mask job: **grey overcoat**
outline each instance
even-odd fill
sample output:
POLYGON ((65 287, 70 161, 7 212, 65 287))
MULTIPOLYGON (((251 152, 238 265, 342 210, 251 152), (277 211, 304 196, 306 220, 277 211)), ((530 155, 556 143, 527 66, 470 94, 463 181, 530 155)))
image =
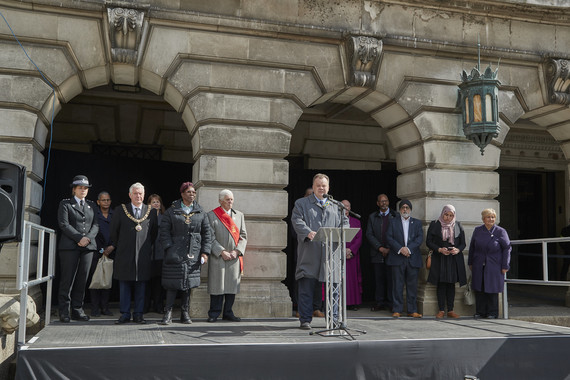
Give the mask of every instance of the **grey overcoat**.
MULTIPOLYGON (((291 220, 294 229, 297 234, 298 247, 297 250, 297 263, 295 277, 296 280, 303 278, 315 278, 322 282, 326 281, 324 264, 326 257, 325 248, 323 243, 310 241, 306 239, 311 231, 317 232, 320 227, 340 227, 341 221, 337 206, 329 202, 322 206, 318 203, 316 196, 313 195, 296 200, 291 220)), ((345 227, 349 228, 348 218, 344 218, 345 227)))
POLYGON ((239 253, 239 257, 244 255, 247 243, 247 235, 243 213, 231 208, 231 215, 233 220, 240 232, 240 238, 237 245, 227 229, 213 211, 208 212, 208 218, 210 223, 212 238, 211 251, 208 262, 208 293, 212 295, 231 294, 235 294, 239 293, 240 282, 241 276, 239 259, 225 261, 220 257, 223 250, 230 251, 236 249, 239 253))

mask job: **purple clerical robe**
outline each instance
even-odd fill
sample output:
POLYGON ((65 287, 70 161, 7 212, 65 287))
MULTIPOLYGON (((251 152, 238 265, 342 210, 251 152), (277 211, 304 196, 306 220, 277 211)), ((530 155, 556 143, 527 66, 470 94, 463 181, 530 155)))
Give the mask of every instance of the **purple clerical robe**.
POLYGON ((353 257, 346 260, 346 305, 359 305, 362 301, 362 277, 361 272, 359 250, 362 243, 362 233, 360 221, 355 218, 349 217, 350 228, 359 228, 359 230, 355 237, 351 241, 346 244, 346 248, 352 250, 353 257))

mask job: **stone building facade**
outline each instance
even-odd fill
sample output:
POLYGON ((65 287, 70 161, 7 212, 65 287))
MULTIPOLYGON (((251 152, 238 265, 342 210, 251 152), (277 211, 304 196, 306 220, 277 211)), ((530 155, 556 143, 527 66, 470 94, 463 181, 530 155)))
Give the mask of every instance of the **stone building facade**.
MULTIPOLYGON (((570 38, 570 8, 561 0, 471 0, 467 1, 361 0, 192 0, 104 1, 0 0, 0 88, 0 159, 23 164, 27 167, 26 219, 38 223, 47 148, 90 153, 93 143, 160 147, 162 160, 191 164, 200 203, 207 209, 215 207, 219 190, 230 187, 236 196, 236 207, 245 213, 249 237, 245 274, 236 308, 241 316, 289 317, 292 305, 287 290, 280 282, 285 276, 286 217, 287 211, 288 156, 304 156, 307 169, 380 170, 385 162, 395 163, 398 171, 397 196, 414 202, 414 216, 427 222, 437 217, 443 205, 453 200, 468 234, 480 223, 480 211, 490 206, 504 213, 496 199, 501 194, 498 169, 552 170, 561 173, 562 194, 556 201, 562 212, 556 223, 562 226, 570 213, 567 158, 570 153, 570 38), (456 96, 461 72, 477 66, 478 38, 483 65, 499 63, 500 132, 481 156, 478 148, 463 135, 456 96), (11 34, 15 34, 42 73, 38 72, 11 34), (112 106, 116 113, 106 112, 112 106)), ((0 294, 16 298, 17 244, 8 244, 0 255, 0 294)), ((436 312, 434 289, 422 284, 419 296, 424 313, 436 312)), ((203 316, 209 299, 202 287, 193 295, 192 312, 203 316)))

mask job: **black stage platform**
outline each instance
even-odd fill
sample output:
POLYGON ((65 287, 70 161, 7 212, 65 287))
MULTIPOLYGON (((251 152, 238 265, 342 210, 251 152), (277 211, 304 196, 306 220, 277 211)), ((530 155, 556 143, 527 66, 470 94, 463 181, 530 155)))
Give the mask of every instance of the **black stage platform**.
MULTIPOLYGON (((20 380, 45 379, 291 379, 463 379, 468 375, 484 380, 499 379, 570 379, 570 328, 512 320, 476 320, 469 318, 455 320, 370 318, 349 319, 349 327, 368 331, 352 341, 343 337, 312 335, 298 328, 298 320, 292 319, 245 319, 240 323, 220 321, 212 324, 201 319, 188 326, 176 323, 169 326, 160 326, 155 319, 144 325, 129 324, 115 325, 112 319, 65 324, 54 322, 45 328, 19 351, 16 378, 20 380)), ((324 319, 313 320, 313 332, 324 327, 324 319)))

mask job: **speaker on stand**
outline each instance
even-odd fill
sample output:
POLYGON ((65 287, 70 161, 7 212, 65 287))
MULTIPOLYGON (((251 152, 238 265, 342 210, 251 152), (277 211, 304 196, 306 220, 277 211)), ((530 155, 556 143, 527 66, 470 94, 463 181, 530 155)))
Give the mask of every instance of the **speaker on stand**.
POLYGON ((4 161, 0 161, 0 248, 3 242, 15 241, 22 242, 24 215, 24 199, 25 189, 26 169, 24 166, 4 161))

